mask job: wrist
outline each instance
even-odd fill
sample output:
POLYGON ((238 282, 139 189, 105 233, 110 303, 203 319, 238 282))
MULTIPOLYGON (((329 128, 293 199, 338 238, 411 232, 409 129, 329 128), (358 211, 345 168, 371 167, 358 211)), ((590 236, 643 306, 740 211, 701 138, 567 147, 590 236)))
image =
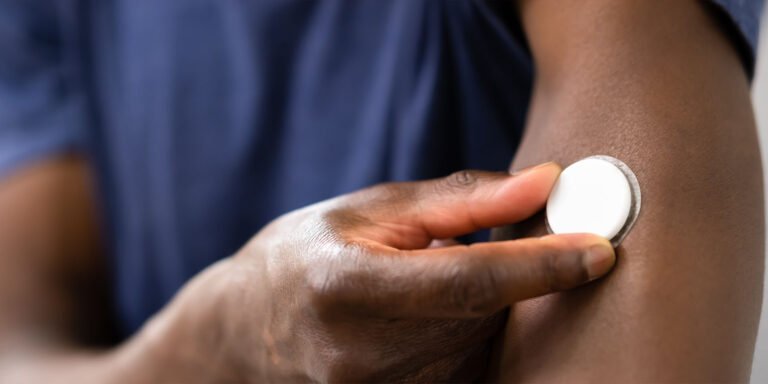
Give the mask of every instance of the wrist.
POLYGON ((124 369, 132 371, 139 382, 182 382, 189 383, 234 382, 240 375, 231 352, 237 349, 228 335, 226 323, 231 300, 226 289, 229 266, 229 262, 225 260, 210 267, 188 283, 166 308, 150 320, 132 340, 120 349, 118 359, 124 369))

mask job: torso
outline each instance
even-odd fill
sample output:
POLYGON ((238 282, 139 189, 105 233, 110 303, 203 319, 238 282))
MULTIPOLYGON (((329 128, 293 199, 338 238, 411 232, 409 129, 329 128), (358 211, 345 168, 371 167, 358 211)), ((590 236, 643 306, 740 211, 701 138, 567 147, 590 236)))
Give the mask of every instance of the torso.
POLYGON ((130 333, 160 308, 188 278, 218 259, 231 255, 267 222, 283 212, 379 182, 437 177, 464 168, 505 170, 518 144, 527 107, 532 75, 530 60, 509 20, 483 1, 402 0, 334 1, 278 0, 244 1, 194 0, 104 0, 87 2, 71 15, 73 59, 80 68, 91 118, 89 132, 94 161, 100 172, 110 227, 117 304, 125 333, 130 333))

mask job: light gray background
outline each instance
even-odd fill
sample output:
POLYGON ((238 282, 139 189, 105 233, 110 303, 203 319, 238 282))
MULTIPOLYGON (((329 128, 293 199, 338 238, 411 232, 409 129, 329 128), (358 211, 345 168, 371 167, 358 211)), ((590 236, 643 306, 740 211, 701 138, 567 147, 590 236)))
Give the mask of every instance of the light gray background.
MULTIPOLYGON (((763 161, 764 180, 768 181, 768 5, 763 16, 763 23, 755 82, 753 86, 753 100, 757 118, 759 130, 763 161)), ((753 364, 752 383, 768 383, 768 293, 768 282, 764 285, 763 308, 757 346, 753 364)), ((768 194, 766 194, 766 207, 768 207, 768 194)), ((768 192, 768 182, 765 188, 768 192)))

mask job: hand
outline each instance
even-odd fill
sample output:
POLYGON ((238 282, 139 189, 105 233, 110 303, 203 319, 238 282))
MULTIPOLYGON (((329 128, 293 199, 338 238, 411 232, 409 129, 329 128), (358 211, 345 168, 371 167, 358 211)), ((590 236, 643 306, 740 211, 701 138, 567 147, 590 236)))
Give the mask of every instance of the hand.
POLYGON ((467 171, 433 181, 380 185, 291 212, 268 225, 234 257, 215 267, 218 277, 200 278, 186 289, 174 305, 190 319, 202 317, 182 308, 187 307, 206 313, 207 321, 194 320, 182 327, 199 335, 215 333, 214 337, 206 337, 205 348, 220 362, 218 367, 230 377, 259 381, 390 381, 413 380, 421 381, 482 379, 493 336, 502 329, 505 321, 502 309, 517 301, 574 287, 603 275, 614 265, 614 252, 607 240, 591 235, 563 235, 467 245, 436 246, 432 242, 525 219, 541 209, 561 168, 550 163, 513 175, 467 171), (217 295, 215 308, 201 309, 200 294, 217 295))

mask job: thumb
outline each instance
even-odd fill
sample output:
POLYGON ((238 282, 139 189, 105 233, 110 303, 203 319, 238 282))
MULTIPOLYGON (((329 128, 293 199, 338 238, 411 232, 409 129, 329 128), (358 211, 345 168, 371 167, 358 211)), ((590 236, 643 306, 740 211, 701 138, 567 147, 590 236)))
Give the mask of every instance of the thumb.
POLYGON ((376 228, 367 227, 363 237, 400 249, 418 249, 426 247, 433 239, 443 239, 459 236, 482 229, 514 223, 525 219, 542 209, 561 170, 560 166, 554 163, 546 163, 513 174, 476 171, 461 171, 444 178, 418 182, 390 184, 359 192, 372 195, 360 196, 360 200, 365 202, 362 207, 358 206, 356 214, 366 216, 376 228), (388 196, 383 203, 374 196, 388 196), (387 191, 382 194, 381 187, 387 191))

